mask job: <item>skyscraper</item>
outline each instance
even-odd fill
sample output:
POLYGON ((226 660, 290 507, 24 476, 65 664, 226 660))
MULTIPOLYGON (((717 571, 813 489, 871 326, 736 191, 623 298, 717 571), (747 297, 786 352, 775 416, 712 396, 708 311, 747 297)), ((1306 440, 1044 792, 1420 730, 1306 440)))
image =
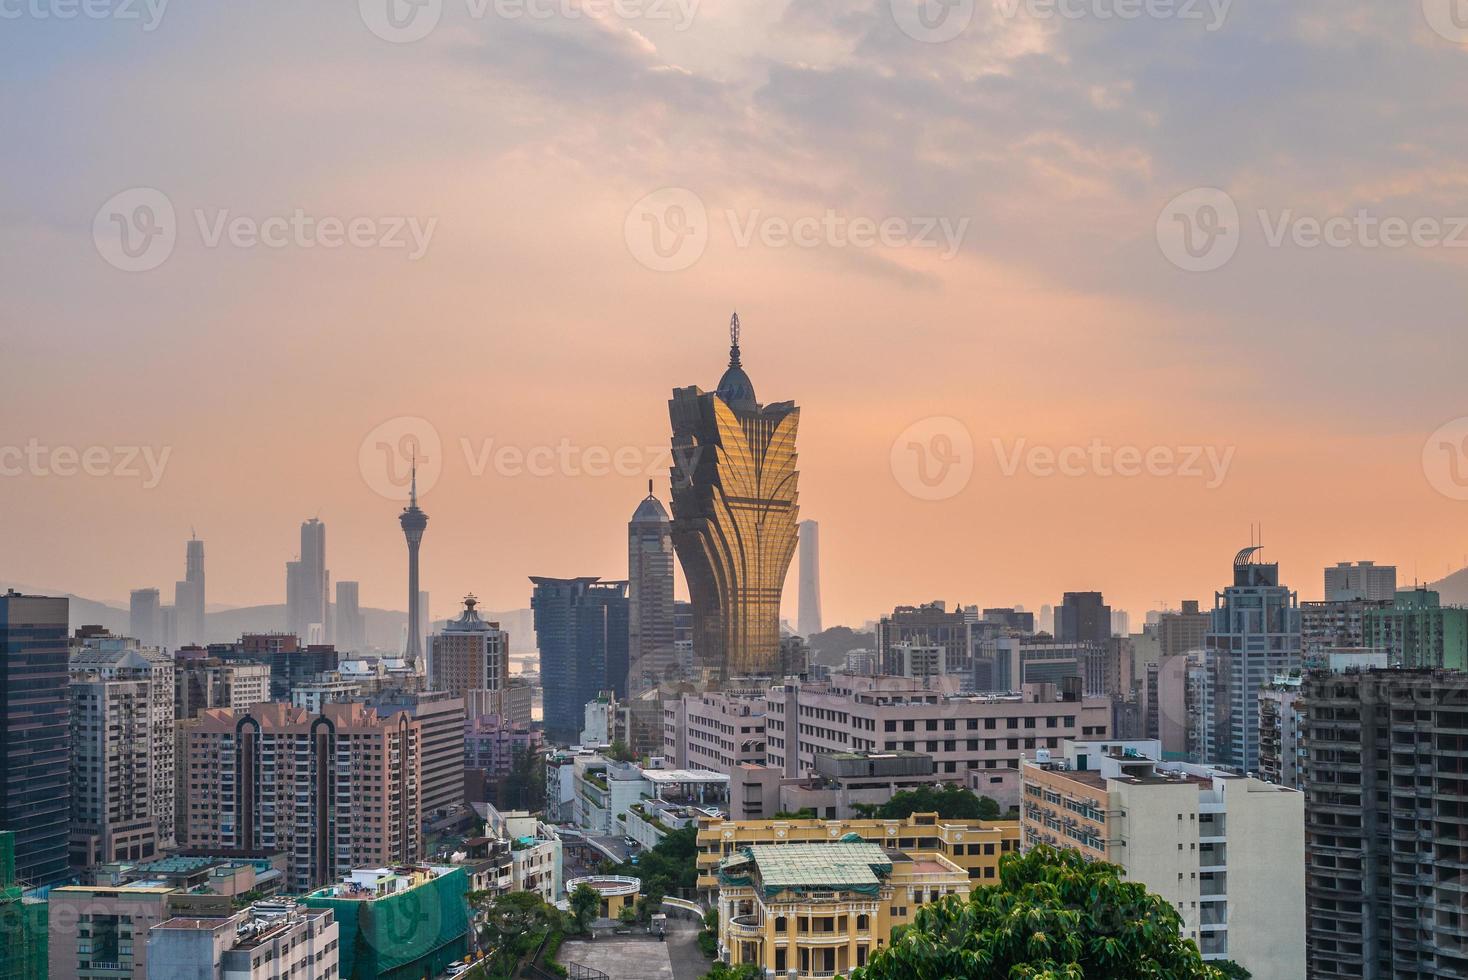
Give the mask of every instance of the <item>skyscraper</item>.
POLYGON ((819 524, 813 520, 806 520, 799 523, 800 565, 798 631, 800 635, 808 638, 822 631, 819 552, 819 524))
POLYGON ((416 489, 416 459, 412 465, 409 507, 404 509, 400 516, 400 524, 406 540, 408 551, 408 628, 404 654, 409 666, 417 670, 421 666, 423 637, 422 606, 419 584, 419 549, 428 521, 428 516, 418 507, 416 489))
POLYGON ((325 526, 319 519, 313 518, 300 525, 300 559, 287 564, 287 630, 304 641, 312 635, 312 625, 317 626, 323 636, 329 621, 328 613, 329 575, 326 566, 326 539, 325 526))
POLYGON ((732 318, 730 362, 714 393, 705 392, 696 386, 675 389, 668 406, 672 425, 672 538, 687 581, 694 612, 694 652, 698 668, 720 677, 775 674, 779 663, 779 612, 784 580, 796 548, 798 507, 796 436, 800 412, 792 401, 761 406, 741 362, 738 314, 732 318))
POLYGON ((634 693, 649 689, 672 677, 677 661, 674 643, 674 558, 670 523, 666 510, 653 494, 652 480, 648 495, 637 507, 628 525, 629 580, 629 670, 628 689, 634 693))
POLYGON ((70 715, 67 635, 69 608, 68 599, 28 596, 11 591, 0 597, 0 829, 15 833, 16 876, 29 887, 53 884, 68 877, 68 848, 70 828, 70 715))
POLYGON ((1217 595, 1205 644, 1200 693, 1195 705, 1196 761, 1253 772, 1259 769, 1259 691, 1276 677, 1302 667, 1301 618, 1297 595, 1279 583, 1279 565, 1257 561, 1259 546, 1242 549, 1233 560, 1234 584, 1217 595))
POLYGON ((159 590, 154 588, 132 590, 130 599, 129 634, 145 646, 163 647, 163 636, 162 610, 159 590))
POLYGON ((585 705, 605 690, 613 690, 619 698, 626 698, 629 606, 626 582, 604 582, 595 577, 564 579, 533 577, 532 607, 539 651, 546 731, 551 737, 572 742, 581 731, 585 705))
POLYGON ((477 610, 478 599, 472 595, 465 597, 463 614, 457 619, 449 620, 441 631, 430 638, 427 671, 429 689, 449 694, 463 700, 467 717, 471 719, 486 715, 505 714, 504 696, 508 687, 509 661, 508 655, 509 635, 495 622, 486 621, 477 610))
POLYGON ((1055 639, 1060 642, 1106 642, 1112 635, 1111 611, 1100 592, 1066 592, 1055 614, 1055 639))
POLYGON ((179 645, 190 644, 203 644, 208 641, 205 631, 205 607, 206 597, 204 543, 194 535, 186 544, 186 572, 184 580, 176 583, 175 598, 175 617, 176 640, 179 645))
POLYGON ((363 652, 365 647, 365 622, 360 609, 359 583, 355 581, 339 580, 336 584, 336 599, 333 617, 334 621, 335 644, 340 651, 351 653, 363 652))

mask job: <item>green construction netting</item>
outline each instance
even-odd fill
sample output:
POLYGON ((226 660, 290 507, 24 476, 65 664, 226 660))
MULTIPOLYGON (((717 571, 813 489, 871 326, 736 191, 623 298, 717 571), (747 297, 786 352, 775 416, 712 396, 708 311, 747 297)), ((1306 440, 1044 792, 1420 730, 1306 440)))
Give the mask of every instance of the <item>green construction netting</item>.
POLYGON ((340 927, 340 977, 344 980, 406 980, 443 974, 448 964, 463 958, 467 952, 469 917, 466 895, 470 888, 466 873, 460 867, 410 891, 374 901, 365 901, 308 896, 301 901, 306 906, 332 909, 340 927))

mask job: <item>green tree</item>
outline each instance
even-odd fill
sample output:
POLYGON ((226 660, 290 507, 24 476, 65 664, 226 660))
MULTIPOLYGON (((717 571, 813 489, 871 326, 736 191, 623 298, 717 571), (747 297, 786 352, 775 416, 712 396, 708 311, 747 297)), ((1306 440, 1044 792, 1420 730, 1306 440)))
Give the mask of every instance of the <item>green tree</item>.
POLYGON ((543 810, 546 798, 545 783, 545 766, 539 754, 519 747, 514 753, 510 773, 503 781, 496 802, 502 810, 526 810, 532 812, 543 810))
POLYGON ((1001 818, 1001 809, 994 799, 979 796, 964 788, 953 784, 945 784, 936 788, 928 786, 898 793, 879 806, 857 805, 856 809, 864 816, 893 820, 905 819, 913 813, 937 813, 941 818, 959 820, 996 820, 1001 818))
POLYGON ((630 862, 604 867, 603 873, 635 877, 643 883, 642 892, 647 893, 656 892, 659 896, 685 894, 697 886, 697 829, 692 826, 669 832, 655 847, 640 854, 636 865, 630 862))
POLYGON ((650 888, 644 887, 637 901, 637 911, 639 920, 645 923, 650 922, 653 916, 661 910, 662 902, 664 897, 662 893, 650 888))
POLYGON ((579 932, 586 932, 595 918, 599 909, 601 900, 600 894, 593 888, 583 883, 576 886, 569 897, 569 905, 572 918, 579 932))
POLYGON ((564 917, 555 907, 544 902, 538 894, 530 892, 513 892, 498 896, 486 891, 469 892, 469 900, 479 922, 480 947, 486 951, 486 975, 490 977, 507 977, 512 975, 522 959, 534 951, 547 933, 560 932, 564 927, 564 917))
POLYGON ((1124 881, 1115 865, 1088 861, 1077 852, 1038 846, 1027 855, 1011 854, 1001 859, 998 885, 975 890, 966 901, 953 896, 921 908, 911 925, 894 930, 891 946, 877 951, 867 965, 853 972, 852 980, 1104 980, 1121 977, 1160 980, 1221 980, 1222 973, 1204 964, 1196 944, 1181 937, 1181 918, 1170 904, 1138 883, 1124 881))
POLYGON ((1215 961, 1210 965, 1219 970, 1226 980, 1251 980, 1253 974, 1242 966, 1231 960, 1215 961))
POLYGON ((631 762, 636 761, 636 758, 623 740, 619 739, 614 739, 610 745, 607 752, 607 757, 618 762, 631 762))
POLYGON ((705 974, 702 980, 762 980, 762 971, 756 966, 752 964, 746 964, 735 967, 728 966, 722 963, 715 963, 709 972, 705 974))

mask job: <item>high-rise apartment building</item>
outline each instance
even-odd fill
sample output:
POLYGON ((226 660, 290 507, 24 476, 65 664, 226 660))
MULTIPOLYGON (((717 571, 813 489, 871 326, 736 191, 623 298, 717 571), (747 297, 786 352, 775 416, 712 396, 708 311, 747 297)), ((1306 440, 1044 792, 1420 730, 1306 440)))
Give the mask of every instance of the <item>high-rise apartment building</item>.
POLYGON ((672 430, 672 537, 686 578, 693 609, 693 650, 699 671, 718 677, 772 676, 778 668, 780 634, 780 607, 784 581, 797 544, 798 495, 795 444, 800 412, 792 401, 761 406, 741 362, 738 315, 731 323, 732 341, 729 366, 713 393, 693 387, 675 389, 669 407, 672 430))
POLYGON ((465 721, 464 698, 442 691, 412 692, 390 691, 367 698, 365 703, 385 719, 403 711, 421 726, 421 810, 425 822, 445 815, 464 807, 465 721))
POLYGON ((876 628, 879 661, 884 672, 894 674, 900 673, 892 651, 899 643, 942 647, 945 652, 944 673, 959 675, 971 669, 972 657, 969 622, 961 608, 950 613, 943 601, 936 601, 917 606, 897 606, 890 615, 882 617, 876 628))
POLYGON ((71 654, 72 817, 71 860, 77 868, 120 860, 150 859, 162 847, 172 846, 175 839, 175 672, 173 659, 152 648, 140 647, 135 640, 104 635, 86 638, 71 654))
POLYGON ((1093 642, 1104 643, 1112 637, 1111 611, 1100 592, 1066 592, 1055 614, 1055 639, 1060 642, 1093 642))
POLYGON ((638 506, 628 524, 629 586, 629 675, 627 688, 633 695, 677 679, 677 658, 674 643, 674 553, 669 516, 654 494, 649 480, 649 493, 638 506))
POLYGON ((1260 690, 1260 738, 1259 777, 1268 782, 1300 790, 1304 789, 1306 751, 1304 737, 1304 705, 1300 696, 1302 679, 1298 674, 1276 679, 1260 690))
POLYGON ((508 688, 509 658, 509 636, 497 623, 484 620, 477 609, 478 600, 471 595, 464 598, 464 613, 456 619, 448 621, 442 630, 431 637, 427 672, 429 688, 460 698, 468 718, 490 715, 507 715, 506 695, 508 688))
POLYGON ((1397 571, 1396 566, 1380 566, 1370 561, 1342 562, 1324 569, 1324 599, 1328 602, 1358 600, 1391 601, 1396 593, 1397 571))
POLYGON ((1441 606, 1439 592, 1420 587, 1398 592, 1392 606, 1366 609, 1362 617, 1363 646, 1386 653, 1389 664, 1410 668, 1442 668, 1468 670, 1468 608, 1441 606))
POLYGON ((137 639, 141 645, 159 648, 164 648, 162 613, 159 589, 154 588, 132 590, 130 599, 129 635, 137 639))
POLYGON ((53 884, 67 879, 70 825, 70 711, 67 639, 69 604, 66 598, 27 596, 11 591, 0 596, 0 829, 14 833, 16 876, 27 888, 53 884))
POLYGON ((544 721, 548 737, 573 742, 581 731, 585 705, 605 690, 612 690, 620 700, 626 698, 629 606, 626 582, 604 582, 594 577, 567 579, 533 577, 532 606, 540 658, 544 721))
POLYGON ((806 520, 799 523, 800 563, 798 633, 807 639, 822 631, 820 584, 819 525, 815 520, 806 520))
POLYGON ((1182 936, 1197 943, 1206 961, 1234 960, 1259 980, 1302 980, 1305 976, 1304 910, 1305 886, 1304 796, 1300 792, 1212 767, 1157 761, 1158 742, 1067 741, 1049 760, 1023 763, 1021 823, 1025 850, 1042 843, 1078 851, 1092 859, 1122 866, 1127 880, 1138 882, 1171 904, 1183 920, 1182 936))
POLYGON ((1306 794, 1308 975, 1314 980, 1417 980, 1468 976, 1468 784, 1468 686, 1462 673, 1425 669, 1308 674, 1302 689, 1309 754, 1304 761, 1306 794))
POLYGON ((302 523, 300 530, 300 558, 287 564, 287 632, 309 641, 315 626, 317 634, 324 637, 329 623, 329 572, 326 566, 326 526, 318 519, 314 518, 302 523))
POLYGON ((664 704, 664 736, 662 752, 673 766, 689 769, 705 769, 728 773, 741 764, 764 764, 766 760, 765 740, 764 699, 740 697, 720 692, 706 692, 699 694, 686 694, 664 704))
POLYGON ((1333 652, 1363 650, 1370 647, 1371 640, 1368 634, 1368 614, 1375 610, 1392 607, 1392 600, 1354 598, 1301 603, 1302 637, 1302 651, 1308 666, 1323 666, 1333 652))
POLYGON ((1259 691, 1275 678, 1301 669, 1301 621, 1297 594, 1280 584, 1278 564, 1258 562, 1258 546, 1239 551, 1233 563, 1233 584, 1216 595, 1195 708, 1200 740, 1195 761, 1234 768, 1247 773, 1257 772, 1259 762, 1259 691))
POLYGON ((360 587, 357 581, 339 580, 336 584, 336 600, 333 612, 334 644, 340 651, 351 653, 363 653, 366 648, 366 635, 365 620, 360 607, 360 587))
POLYGON ((385 717, 359 703, 326 703, 320 716, 287 704, 269 703, 241 711, 208 709, 188 729, 188 847, 260 853, 285 852, 287 859, 287 890, 297 893, 329 882, 357 867, 381 867, 412 863, 421 856, 421 792, 422 727, 404 712, 385 717))

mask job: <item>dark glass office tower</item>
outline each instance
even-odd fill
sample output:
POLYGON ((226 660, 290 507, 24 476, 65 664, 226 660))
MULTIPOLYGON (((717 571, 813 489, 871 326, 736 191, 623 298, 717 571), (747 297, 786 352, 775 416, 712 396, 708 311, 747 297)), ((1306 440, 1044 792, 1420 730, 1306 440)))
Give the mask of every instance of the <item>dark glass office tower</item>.
POLYGON ((16 874, 26 888, 52 884, 67 880, 70 824, 70 718, 67 633, 69 609, 68 599, 20 595, 12 591, 0 597, 0 729, 0 829, 15 834, 16 874))
POLYGON ((713 679, 778 673, 780 662, 780 607, 784 581, 797 544, 798 497, 795 442, 800 410, 790 401, 761 406, 741 362, 738 316, 731 323, 732 344, 729 364, 714 393, 691 387, 675 389, 669 407, 672 430, 672 539, 687 580, 694 617, 693 643, 696 666, 713 679))
POLYGON ((1104 643, 1112 637, 1111 608, 1106 604, 1101 592, 1066 592, 1061 605, 1055 611, 1055 639, 1060 642, 1095 642, 1104 643))
POLYGON ((532 607, 540 657, 545 729, 553 740, 576 742, 584 724, 584 706, 606 690, 614 691, 620 700, 627 697, 629 615, 628 584, 624 581, 601 582, 596 576, 567 579, 533 577, 532 607))

